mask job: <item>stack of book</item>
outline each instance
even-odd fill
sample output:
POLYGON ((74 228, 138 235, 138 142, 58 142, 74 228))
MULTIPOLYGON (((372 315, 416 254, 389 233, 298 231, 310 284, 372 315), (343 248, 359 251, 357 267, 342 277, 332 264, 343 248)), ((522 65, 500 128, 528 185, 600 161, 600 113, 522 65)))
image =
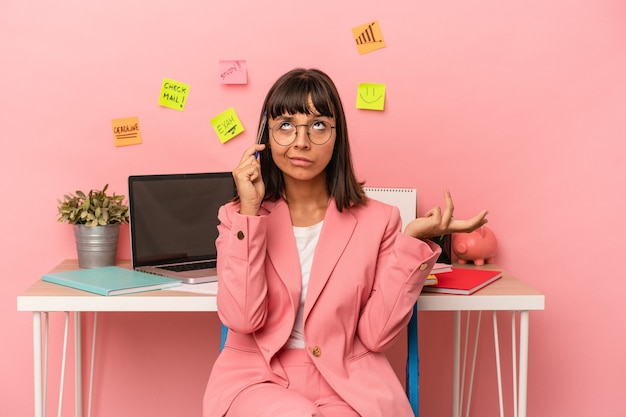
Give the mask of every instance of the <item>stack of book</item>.
POLYGON ((424 286, 423 291, 430 292, 465 295, 470 295, 492 283, 502 277, 502 271, 498 270, 459 268, 452 268, 448 272, 433 272, 435 282, 429 285, 424 286))
POLYGON ((444 273, 452 271, 452 265, 447 263, 437 262, 434 266, 426 281, 424 285, 429 286, 437 284, 438 280, 436 274, 444 273))

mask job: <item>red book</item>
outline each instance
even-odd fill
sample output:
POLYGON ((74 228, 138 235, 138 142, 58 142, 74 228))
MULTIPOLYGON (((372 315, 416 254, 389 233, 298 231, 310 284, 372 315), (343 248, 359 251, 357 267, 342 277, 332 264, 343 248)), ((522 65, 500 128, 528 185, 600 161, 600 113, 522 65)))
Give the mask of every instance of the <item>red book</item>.
POLYGON ((475 269, 457 268, 453 268, 451 272, 441 273, 436 274, 437 279, 437 283, 433 285, 425 286, 422 291, 429 292, 433 292, 464 295, 469 295, 475 292, 502 277, 502 271, 498 270, 475 269))

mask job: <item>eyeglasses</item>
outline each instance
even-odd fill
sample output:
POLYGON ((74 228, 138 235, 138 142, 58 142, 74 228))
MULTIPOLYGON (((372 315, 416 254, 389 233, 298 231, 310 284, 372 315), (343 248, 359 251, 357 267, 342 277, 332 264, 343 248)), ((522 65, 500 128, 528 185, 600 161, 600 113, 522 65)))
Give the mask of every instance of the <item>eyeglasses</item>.
POLYGON ((273 139, 278 144, 282 146, 289 146, 296 140, 297 134, 297 128, 305 125, 307 134, 308 140, 315 145, 322 145, 328 142, 332 135, 332 130, 336 127, 325 121, 314 121, 308 124, 301 124, 295 125, 289 122, 280 122, 271 127, 270 128, 273 139))

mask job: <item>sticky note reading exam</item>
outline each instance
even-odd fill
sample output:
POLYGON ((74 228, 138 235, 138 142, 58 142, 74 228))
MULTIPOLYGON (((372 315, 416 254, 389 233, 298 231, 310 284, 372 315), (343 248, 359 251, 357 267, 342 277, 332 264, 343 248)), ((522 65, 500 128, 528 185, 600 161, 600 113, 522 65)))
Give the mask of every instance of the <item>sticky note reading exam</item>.
POLYGON ((244 128, 233 108, 231 107, 211 120, 211 123, 216 132, 221 143, 224 143, 243 132, 244 132, 244 128))
POLYGON ((373 21, 373 22, 356 27, 351 30, 356 43, 359 54, 363 54, 383 48, 386 46, 378 21, 373 21))
POLYGON ((189 85, 165 78, 164 77, 159 101, 159 105, 173 109, 183 111, 189 90, 189 85))
POLYGON ((220 82, 223 84, 247 84, 247 64, 245 60, 223 60, 219 62, 219 68, 220 82))
POLYGON ((129 118, 113 119, 112 122, 112 127, 114 138, 114 142, 115 146, 122 146, 138 144, 142 144, 142 139, 138 121, 138 117, 127 117, 129 118))
POLYGON ((386 84, 364 83, 360 83, 358 87, 358 91, 356 103, 356 107, 360 109, 375 110, 382 111, 384 108, 386 89, 386 84))

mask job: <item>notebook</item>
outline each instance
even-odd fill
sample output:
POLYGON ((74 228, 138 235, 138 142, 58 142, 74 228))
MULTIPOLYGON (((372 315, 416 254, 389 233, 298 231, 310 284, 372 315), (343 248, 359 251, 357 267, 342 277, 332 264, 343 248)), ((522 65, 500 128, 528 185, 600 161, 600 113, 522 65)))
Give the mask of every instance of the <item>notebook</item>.
POLYGON ((42 276, 42 280, 65 286, 106 296, 110 296, 163 289, 174 287, 180 285, 181 281, 151 274, 146 274, 141 272, 115 266, 93 268, 54 272, 49 273, 42 276))
POLYGON ((412 188, 390 187, 364 187, 364 191, 367 196, 385 203, 396 206, 399 209, 402 222, 402 228, 406 227, 407 224, 416 218, 417 206, 417 190, 412 188))
POLYGON ((423 291, 428 292, 433 292, 464 295, 470 295, 481 289, 502 277, 502 270, 454 268, 451 272, 441 273, 436 274, 437 284, 423 287, 423 291))
POLYGON ((133 175, 128 178, 128 196, 130 215, 130 232, 132 265, 135 270, 178 279, 188 284, 217 281, 217 253, 215 242, 218 233, 217 228, 219 222, 217 216, 219 207, 232 199, 236 194, 236 188, 231 172, 214 172, 212 173, 199 173, 152 175, 133 175))
MULTIPOLYGON (((408 223, 415 219, 417 215, 417 190, 413 188, 391 187, 364 187, 364 191, 368 197, 398 207, 402 222, 402 229, 404 230, 408 223)), ((431 276, 426 280, 426 285, 433 285, 437 282, 435 274, 443 272, 448 272, 452 270, 452 264, 450 256, 450 234, 433 240, 442 247, 442 252, 438 259, 436 264, 431 272, 431 276)))

